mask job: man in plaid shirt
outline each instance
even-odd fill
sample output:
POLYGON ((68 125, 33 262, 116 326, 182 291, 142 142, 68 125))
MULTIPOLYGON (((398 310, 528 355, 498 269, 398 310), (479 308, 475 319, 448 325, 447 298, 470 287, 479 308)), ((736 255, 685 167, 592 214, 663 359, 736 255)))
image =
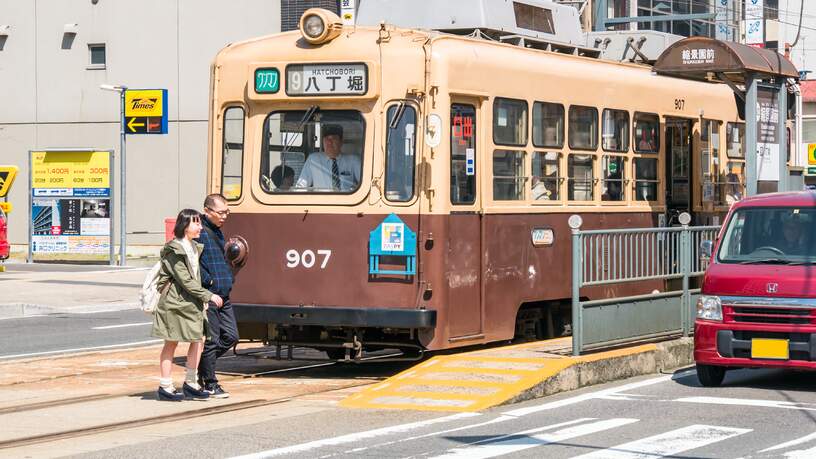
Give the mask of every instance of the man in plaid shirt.
POLYGON ((204 212, 202 216, 202 231, 197 241, 204 245, 200 260, 202 286, 223 299, 223 306, 219 308, 210 302, 207 312, 209 335, 205 342, 199 366, 199 384, 214 398, 225 398, 230 396, 219 384, 215 372, 216 359, 221 356, 239 341, 235 316, 229 297, 234 281, 233 273, 225 258, 225 237, 220 229, 230 214, 225 197, 220 194, 211 194, 206 197, 204 204, 204 212))

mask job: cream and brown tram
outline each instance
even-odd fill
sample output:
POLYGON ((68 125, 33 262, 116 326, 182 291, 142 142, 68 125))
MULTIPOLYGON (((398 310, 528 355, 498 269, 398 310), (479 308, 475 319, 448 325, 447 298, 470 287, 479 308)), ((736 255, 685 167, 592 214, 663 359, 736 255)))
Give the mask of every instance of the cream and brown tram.
MULTIPOLYGON (((732 90, 722 85, 658 76, 648 66, 566 54, 452 34, 387 26, 343 28, 337 17, 325 10, 308 10, 299 30, 232 44, 219 52, 212 67, 209 190, 226 195, 232 213, 224 231, 244 236, 252 246, 250 260, 240 274, 232 297, 242 338, 281 344, 299 344, 325 350, 333 357, 359 357, 363 350, 399 347, 408 351, 435 350, 511 339, 560 335, 569 331, 570 249, 569 215, 581 214, 585 228, 648 227, 671 223, 679 211, 690 211, 698 223, 724 210, 743 193, 744 130, 732 90), (326 146, 342 142, 340 153, 326 146)), ((644 293, 654 286, 610 286, 588 291, 591 296, 644 293)))

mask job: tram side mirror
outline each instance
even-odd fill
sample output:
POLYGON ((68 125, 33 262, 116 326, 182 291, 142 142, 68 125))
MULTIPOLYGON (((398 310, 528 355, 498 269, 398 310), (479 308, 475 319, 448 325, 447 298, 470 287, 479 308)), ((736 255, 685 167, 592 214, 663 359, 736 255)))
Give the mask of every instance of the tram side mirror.
POLYGON ((713 247, 713 242, 709 240, 705 240, 700 243, 700 248, 701 256, 707 258, 711 258, 713 247))

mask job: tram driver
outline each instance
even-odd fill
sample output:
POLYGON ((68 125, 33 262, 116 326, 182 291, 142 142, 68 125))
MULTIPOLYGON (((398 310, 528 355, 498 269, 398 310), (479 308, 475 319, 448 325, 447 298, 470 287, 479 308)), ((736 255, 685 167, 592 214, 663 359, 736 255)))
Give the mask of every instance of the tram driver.
POLYGON ((342 126, 334 124, 323 125, 321 130, 323 151, 309 154, 294 188, 327 191, 337 191, 350 192, 357 188, 361 177, 361 164, 359 156, 352 154, 346 154, 342 152, 343 138, 343 130, 342 126))

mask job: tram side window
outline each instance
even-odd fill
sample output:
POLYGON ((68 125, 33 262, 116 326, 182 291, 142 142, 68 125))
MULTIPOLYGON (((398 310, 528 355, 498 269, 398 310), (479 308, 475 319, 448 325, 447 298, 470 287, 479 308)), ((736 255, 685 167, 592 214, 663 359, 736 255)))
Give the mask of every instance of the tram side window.
POLYGON ((264 124, 260 174, 261 188, 268 193, 339 193, 350 194, 357 190, 361 184, 365 126, 364 119, 359 111, 347 110, 321 110, 316 105, 308 110, 272 112, 264 124))
POLYGON ((731 158, 744 158, 745 154, 745 123, 736 123, 728 122, 726 128, 727 156, 731 158))
POLYGON ((564 141, 564 120, 565 114, 563 105, 553 103, 535 102, 533 106, 533 120, 532 124, 533 138, 533 145, 536 147, 562 148, 564 141))
POLYGON ((240 199, 242 192, 242 178, 244 147, 244 109, 240 107, 230 107, 225 110, 223 119, 222 170, 222 193, 227 199, 231 201, 240 199))
POLYGON ((744 162, 740 161, 728 161, 726 165, 726 169, 724 178, 720 180, 718 198, 717 205, 730 205, 742 199, 745 193, 744 162))
POLYGON ((414 196, 416 112, 414 108, 403 103, 389 107, 387 114, 387 133, 385 195, 388 200, 398 202, 408 201, 414 196))
POLYGON ((654 158, 634 158, 635 172, 635 200, 640 201, 658 201, 658 179, 657 170, 658 160, 654 158))
POLYGON ((603 156, 603 193, 601 197, 602 201, 623 201, 625 197, 624 185, 625 181, 625 158, 621 156, 603 156))
POLYGON ((635 146, 635 151, 642 153, 657 153, 659 150, 660 139, 659 132, 659 119, 658 115, 654 114, 636 113, 634 119, 634 137, 633 141, 635 146))
POLYGON ((569 145, 571 149, 575 149, 596 150, 598 143, 598 111, 595 107, 574 106, 569 107, 569 123, 568 128, 569 138, 569 145))
POLYGON ((493 140, 496 145, 526 146, 527 140, 527 102, 523 100, 519 100, 502 98, 496 98, 493 107, 493 140))
POLYGON ((574 201, 592 201, 594 198, 594 175, 593 173, 595 156, 591 154, 570 154, 568 158, 568 199, 574 201))
POLYGON ((493 154, 493 199, 497 201, 507 201, 524 200, 524 151, 495 150, 493 154))
POLYGON ((602 147, 605 151, 622 152, 627 152, 629 148, 629 112, 620 110, 605 109, 603 112, 602 135, 602 147))
POLYGON ((702 196, 704 201, 708 201, 713 200, 718 203, 721 199, 720 194, 720 187, 715 186, 713 182, 720 182, 721 178, 719 173, 720 131, 720 121, 704 119, 702 125, 700 136, 701 162, 701 171, 703 182, 702 196))
POLYGON ((559 191, 561 180, 559 164, 560 158, 560 154, 556 152, 534 152, 532 159, 532 169, 531 194, 532 200, 560 200, 559 191))
POLYGON ((451 174, 450 181, 450 199, 452 204, 471 204, 475 203, 476 189, 476 140, 475 136, 476 126, 475 107, 471 105, 459 104, 451 104, 451 137, 450 141, 451 147, 450 170, 451 174))

